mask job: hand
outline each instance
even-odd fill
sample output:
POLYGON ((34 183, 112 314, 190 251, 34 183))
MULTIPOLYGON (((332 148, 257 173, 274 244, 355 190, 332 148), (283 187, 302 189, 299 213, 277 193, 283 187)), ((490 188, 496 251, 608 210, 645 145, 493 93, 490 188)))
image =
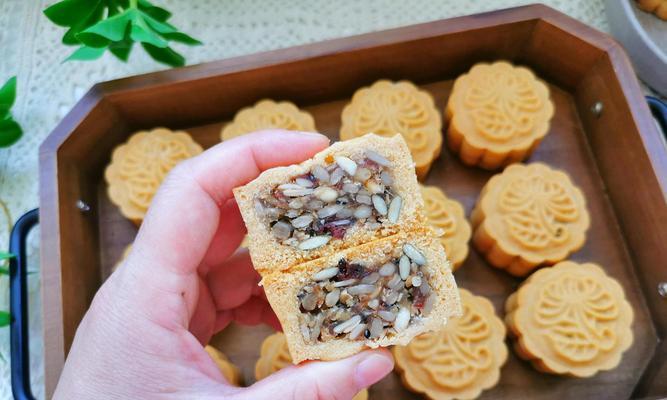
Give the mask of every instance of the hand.
POLYGON ((247 252, 236 252, 246 231, 231 190, 257 177, 261 170, 299 162, 327 146, 328 140, 320 134, 279 131, 266 131, 237 138, 218 145, 198 156, 181 163, 170 172, 154 199, 127 259, 102 285, 78 328, 54 398, 59 399, 110 398, 147 399, 158 398, 181 399, 349 399, 362 389, 378 381, 393 369, 393 360, 386 350, 367 351, 343 360, 331 362, 309 362, 287 368, 247 388, 237 388, 228 384, 203 348, 213 335, 233 320, 243 324, 267 323, 279 330, 279 324, 258 284, 259 277, 252 267, 247 252))

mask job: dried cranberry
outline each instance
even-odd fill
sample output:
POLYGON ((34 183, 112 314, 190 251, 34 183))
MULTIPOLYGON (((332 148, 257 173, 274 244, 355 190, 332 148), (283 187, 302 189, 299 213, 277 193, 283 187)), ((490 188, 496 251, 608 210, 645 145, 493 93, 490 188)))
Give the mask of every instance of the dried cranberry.
POLYGON ((411 291, 411 294, 413 298, 413 304, 417 309, 422 310, 424 306, 426 300, 426 296, 423 294, 421 290, 416 289, 411 291))
POLYGON ((331 227, 326 227, 326 229, 334 238, 338 239, 342 239, 345 235, 347 228, 346 226, 329 226, 331 227))

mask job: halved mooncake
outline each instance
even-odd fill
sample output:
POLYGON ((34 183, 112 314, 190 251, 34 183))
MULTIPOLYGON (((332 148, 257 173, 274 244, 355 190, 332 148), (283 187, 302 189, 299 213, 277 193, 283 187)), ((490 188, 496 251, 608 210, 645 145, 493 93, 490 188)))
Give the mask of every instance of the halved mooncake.
POLYGON ((354 140, 336 143, 301 164, 267 170, 251 183, 233 190, 248 230, 250 252, 255 268, 259 271, 287 269, 297 264, 331 254, 340 249, 348 248, 420 226, 424 223, 423 203, 409 150, 404 140, 398 135, 388 139, 372 134, 354 140))
POLYGON ((294 364, 309 359, 333 360, 347 357, 364 349, 407 343, 421 333, 443 328, 451 315, 459 315, 460 309, 457 288, 442 246, 428 231, 396 235, 349 249, 294 267, 287 271, 264 275, 262 282, 267 297, 283 328, 294 364))

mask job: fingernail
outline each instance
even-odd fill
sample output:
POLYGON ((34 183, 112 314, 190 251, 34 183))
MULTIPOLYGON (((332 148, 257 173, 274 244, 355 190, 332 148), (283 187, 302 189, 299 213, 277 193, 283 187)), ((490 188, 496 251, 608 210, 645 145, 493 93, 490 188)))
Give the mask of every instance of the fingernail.
POLYGON ((325 135, 317 132, 296 131, 295 131, 293 131, 294 133, 311 138, 319 137, 323 137, 329 140, 325 135))
POLYGON ((391 357, 381 353, 373 353, 366 357, 357 365, 355 373, 357 382, 360 387, 367 387, 377 382, 393 370, 394 365, 391 357))

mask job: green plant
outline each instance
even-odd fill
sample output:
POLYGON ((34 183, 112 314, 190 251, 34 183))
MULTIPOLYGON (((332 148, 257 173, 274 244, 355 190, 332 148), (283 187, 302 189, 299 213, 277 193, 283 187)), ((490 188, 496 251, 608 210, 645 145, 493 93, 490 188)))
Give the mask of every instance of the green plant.
MULTIPOLYGON (((13 254, 4 252, 0 252, 0 260, 2 260, 4 265, 0 265, 0 275, 9 275, 9 270, 5 261, 15 256, 13 254)), ((4 311, 0 310, 0 327, 8 326, 11 322, 11 317, 9 312, 4 311)))
POLYGON ((14 120, 10 111, 15 101, 16 95, 16 77, 11 77, 0 89, 0 147, 7 147, 12 145, 21 137, 23 132, 19 124, 14 120))
POLYGON ((170 42, 176 42, 188 45, 201 45, 200 41, 182 32, 167 22, 172 14, 165 9, 154 5, 147 0, 63 0, 43 10, 46 16, 57 25, 69 28, 63 37, 62 42, 67 45, 75 45, 80 47, 66 59, 69 60, 93 60, 99 58, 108 50, 120 60, 127 61, 134 44, 139 43, 152 58, 159 62, 172 66, 181 66, 185 64, 185 58, 170 47, 170 42))

